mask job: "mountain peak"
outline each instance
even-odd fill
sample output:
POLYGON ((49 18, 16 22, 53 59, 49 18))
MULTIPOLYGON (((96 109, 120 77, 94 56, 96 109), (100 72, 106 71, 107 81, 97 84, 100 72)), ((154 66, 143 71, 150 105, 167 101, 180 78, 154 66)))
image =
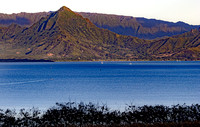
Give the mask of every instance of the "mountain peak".
POLYGON ((60 8, 56 13, 61 17, 65 19, 68 17, 69 19, 69 17, 73 17, 77 15, 78 15, 78 14, 72 11, 72 10, 65 6, 64 6, 60 8))
POLYGON ((74 12, 72 10, 65 6, 62 6, 58 11, 58 12, 61 11, 65 11, 74 12))

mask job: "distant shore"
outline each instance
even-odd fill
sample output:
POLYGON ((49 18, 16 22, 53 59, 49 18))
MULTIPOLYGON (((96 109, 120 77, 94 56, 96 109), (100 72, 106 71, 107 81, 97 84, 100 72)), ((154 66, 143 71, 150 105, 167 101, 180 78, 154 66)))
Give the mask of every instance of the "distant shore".
POLYGON ((150 60, 144 59, 130 59, 132 60, 128 59, 109 59, 105 60, 101 59, 95 60, 94 59, 90 60, 81 60, 71 59, 63 60, 49 59, 50 60, 46 59, 0 59, 0 62, 101 62, 106 61, 111 62, 120 61, 118 62, 123 61, 121 62, 126 61, 200 61, 200 60, 191 60, 183 59, 179 60, 175 59, 167 59, 163 60, 159 59, 154 59, 150 60))
POLYGON ((0 62, 54 62, 50 60, 39 59, 41 60, 29 59, 0 59, 0 62))

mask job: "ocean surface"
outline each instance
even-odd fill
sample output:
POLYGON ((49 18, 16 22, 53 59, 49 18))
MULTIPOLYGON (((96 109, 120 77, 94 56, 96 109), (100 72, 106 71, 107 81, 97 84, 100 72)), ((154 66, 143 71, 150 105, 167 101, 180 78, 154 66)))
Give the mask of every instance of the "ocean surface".
POLYGON ((153 61, 149 62, 132 62, 128 61, 126 62, 48 62, 35 62, 19 63, 21 62, 13 63, 0 63, 0 108, 3 109, 7 108, 16 109, 38 107, 41 109, 46 109, 54 106, 56 102, 92 102, 96 104, 106 104, 113 109, 124 109, 125 106, 132 104, 137 106, 146 105, 155 105, 159 104, 171 106, 170 105, 187 103, 187 105, 199 103, 200 105, 200 62, 189 61, 189 62, 176 61, 158 62, 153 61))

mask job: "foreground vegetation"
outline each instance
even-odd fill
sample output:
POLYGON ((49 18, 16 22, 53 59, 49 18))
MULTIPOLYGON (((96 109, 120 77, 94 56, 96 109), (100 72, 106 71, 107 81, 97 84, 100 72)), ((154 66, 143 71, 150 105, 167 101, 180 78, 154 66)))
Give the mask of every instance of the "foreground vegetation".
POLYGON ((155 126, 167 126, 165 127, 172 126, 176 127, 179 126, 200 126, 200 104, 191 105, 191 106, 184 105, 162 106, 164 105, 148 106, 146 105, 138 107, 131 105, 127 107, 124 111, 114 110, 109 109, 106 105, 101 105, 89 103, 88 104, 80 103, 69 102, 67 103, 56 103, 56 106, 53 107, 44 112, 43 112, 36 108, 33 108, 28 110, 22 109, 18 111, 8 109, 6 110, 0 110, 0 126, 5 127, 20 127, 24 126, 35 127, 54 127, 77 126, 88 126, 92 127, 96 126, 100 127, 101 126, 122 126, 126 127, 133 126, 137 126, 141 127, 146 126, 150 127, 155 126))

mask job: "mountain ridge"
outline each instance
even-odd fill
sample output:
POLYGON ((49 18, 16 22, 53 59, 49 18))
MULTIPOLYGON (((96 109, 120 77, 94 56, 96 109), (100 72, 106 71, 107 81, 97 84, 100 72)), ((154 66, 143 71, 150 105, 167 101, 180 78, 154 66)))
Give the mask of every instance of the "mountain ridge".
POLYGON ((189 31, 192 29, 198 28, 199 26, 190 25, 182 22, 178 22, 176 23, 165 21, 153 19, 140 18, 129 16, 112 15, 106 14, 91 13, 87 13, 81 12, 80 14, 87 18, 97 26, 101 28, 107 29, 119 34, 125 35, 129 35, 134 36, 145 39, 152 39, 159 38, 165 36, 171 36, 181 34, 189 31))
POLYGON ((50 14, 52 12, 44 12, 32 13, 20 12, 22 13, 18 13, 8 14, 0 13, 0 26, 3 27, 7 27, 12 24, 14 23, 22 26, 23 27, 29 27, 34 23, 36 22, 43 17, 44 17, 50 14))

